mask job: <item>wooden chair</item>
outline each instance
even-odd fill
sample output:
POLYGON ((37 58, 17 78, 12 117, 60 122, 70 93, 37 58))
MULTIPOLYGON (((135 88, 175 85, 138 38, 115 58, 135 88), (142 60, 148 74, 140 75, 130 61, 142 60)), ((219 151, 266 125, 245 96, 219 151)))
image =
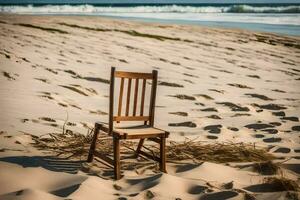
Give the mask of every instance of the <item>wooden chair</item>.
POLYGON ((157 84, 157 71, 153 69, 152 73, 140 73, 132 72, 116 71, 113 66, 111 69, 110 85, 109 108, 109 122, 108 126, 102 123, 95 123, 94 133, 87 161, 92 162, 94 155, 99 131, 104 131, 113 137, 113 142, 114 158, 113 162, 114 168, 114 176, 116 180, 120 179, 120 140, 133 139, 139 139, 139 143, 136 150, 136 155, 142 154, 141 155, 159 162, 161 171, 166 173, 166 160, 165 151, 166 139, 170 133, 168 132, 154 127, 154 122, 155 104, 157 84), (141 150, 145 139, 148 139, 157 143, 160 145, 160 157, 153 156, 141 150), (146 84, 147 79, 152 81, 149 109, 149 114, 145 116, 144 111, 145 104, 146 84), (117 114, 115 117, 114 113, 114 95, 115 79, 120 77, 120 89, 117 114), (142 122, 142 125, 123 128, 114 127, 114 122, 118 123, 121 121, 138 121, 142 122), (124 83, 127 78, 127 93, 125 113, 122 116, 122 104, 124 87, 124 83), (129 112, 130 108, 131 86, 134 79, 135 81, 132 116, 129 112), (137 114, 138 97, 139 83, 142 83, 141 100, 139 111, 137 114))

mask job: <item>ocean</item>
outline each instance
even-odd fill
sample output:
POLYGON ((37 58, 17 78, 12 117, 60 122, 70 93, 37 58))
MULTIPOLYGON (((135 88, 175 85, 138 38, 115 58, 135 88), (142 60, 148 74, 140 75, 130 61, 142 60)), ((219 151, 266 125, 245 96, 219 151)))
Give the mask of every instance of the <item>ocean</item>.
POLYGON ((202 25, 206 26, 234 28, 244 29, 289 35, 300 36, 300 4, 280 4, 275 4, 30 4, 0 5, 0 12, 36 15, 83 15, 102 16, 141 21, 150 22, 202 25))

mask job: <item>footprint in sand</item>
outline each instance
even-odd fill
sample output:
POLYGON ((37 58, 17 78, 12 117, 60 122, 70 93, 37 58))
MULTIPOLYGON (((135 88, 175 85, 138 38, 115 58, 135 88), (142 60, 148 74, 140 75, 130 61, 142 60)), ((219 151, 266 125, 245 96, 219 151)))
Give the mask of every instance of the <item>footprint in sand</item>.
POLYGON ((290 153, 291 151, 291 149, 285 147, 281 147, 279 148, 273 152, 277 153, 290 153))
POLYGON ((281 111, 277 112, 272 112, 272 115, 277 116, 285 116, 286 115, 285 112, 281 111))
POLYGON ((38 95, 39 97, 44 98, 51 100, 55 100, 54 99, 51 95, 51 93, 47 92, 38 92, 42 94, 38 95))
POLYGON ((282 117, 279 119, 284 120, 286 120, 295 122, 299 122, 299 118, 297 117, 282 117))
POLYGON ((62 70, 65 72, 74 76, 79 76, 77 73, 71 70, 62 70))
POLYGON ((78 106, 74 104, 69 104, 69 106, 76 108, 80 110, 81 110, 83 109, 78 106))
POLYGON ((251 116, 251 114, 247 113, 237 113, 231 116, 232 117, 236 117, 247 116, 251 116))
POLYGON ((218 137, 213 135, 207 135, 207 138, 210 139, 215 139, 213 140, 218 139, 218 137))
POLYGON ((200 102, 196 102, 195 105, 198 105, 205 106, 205 104, 200 102))
POLYGON ((262 109, 273 110, 282 110, 287 109, 285 106, 276 104, 267 104, 263 105, 253 104, 251 105, 258 107, 262 109))
POLYGON ((66 125, 71 126, 76 126, 78 125, 74 122, 67 122, 66 125))
POLYGON ((253 78, 260 79, 260 76, 256 75, 246 75, 249 77, 253 78))
POLYGON ((167 82, 161 81, 158 83, 158 85, 163 86, 174 87, 178 87, 183 88, 184 86, 180 84, 167 82))
POLYGON ((277 134, 278 132, 278 130, 276 129, 262 129, 261 131, 265 132, 269 134, 277 134))
POLYGON ((221 131, 222 125, 208 125, 207 127, 206 125, 203 129, 208 131, 209 133, 213 133, 217 134, 221 133, 221 131))
POLYGON ((300 126, 293 126, 291 129, 294 131, 300 131, 300 126))
POLYGON ((279 138, 278 138, 272 137, 274 138, 269 138, 263 139, 264 142, 269 143, 274 143, 279 142, 283 139, 279 138))
POLYGON ((21 119, 19 120, 23 123, 27 123, 26 122, 31 120, 24 118, 26 119, 21 119))
POLYGON ((226 128, 232 131, 236 131, 235 132, 239 131, 239 129, 235 127, 228 127, 226 128))
POLYGON ((277 89, 273 89, 272 91, 280 93, 287 93, 285 91, 277 89))
POLYGON ((68 107, 68 105, 63 103, 59 103, 61 102, 57 103, 59 105, 63 107, 68 107))
POLYGON ((100 110, 95 110, 97 111, 88 111, 92 114, 103 115, 107 115, 109 114, 100 110))
POLYGON ((7 78, 7 80, 12 81, 12 80, 16 80, 16 77, 14 76, 20 76, 17 74, 13 75, 8 72, 4 71, 2 71, 3 76, 7 78))
POLYGON ((224 94, 225 91, 224 90, 210 89, 209 90, 209 91, 213 91, 219 93, 224 94))
POLYGON ((182 94, 178 94, 176 95, 168 95, 168 96, 177 98, 181 100, 189 100, 193 101, 197 99, 196 98, 192 96, 182 94))
POLYGON ((215 104, 225 105, 223 106, 229 107, 232 111, 236 112, 238 111, 242 111, 247 112, 251 110, 247 107, 242 107, 236 104, 229 102, 218 102, 215 104))
POLYGON ((47 126, 58 127, 60 126, 55 122, 57 121, 53 119, 48 117, 40 117, 37 119, 30 119, 32 120, 27 119, 23 119, 21 120, 23 123, 29 121, 31 121, 33 123, 37 123, 42 124, 47 126))
POLYGON ((57 121, 53 119, 48 117, 40 117, 39 120, 41 120, 49 122, 55 122, 57 121))
POLYGON ((198 97, 202 97, 207 100, 213 100, 215 99, 209 96, 210 95, 202 94, 195 94, 194 96, 198 97))
POLYGON ((241 84, 234 83, 230 83, 226 85, 228 85, 234 87, 245 89, 252 89, 254 88, 241 84))
MULTIPOLYGON (((3 52, 0 52, 0 54, 1 54, 5 56, 5 58, 10 59, 12 57, 8 54, 3 52)), ((6 51, 5 49, 4 51, 6 51)))
POLYGON ((91 93, 92 94, 97 94, 97 93, 94 89, 90 88, 83 88, 82 86, 74 84, 72 84, 68 86, 66 85, 58 85, 65 88, 66 88, 82 95, 86 96, 90 96, 91 93), (90 94, 88 94, 89 92, 90 94), (83 91, 84 90, 86 91, 83 91))
POLYGON ((57 71, 50 68, 46 68, 44 69, 56 75, 59 73, 57 71))
POLYGON ((223 119, 217 115, 210 115, 208 116, 207 117, 207 118, 214 119, 223 119))
POLYGON ((188 113, 186 112, 169 112, 169 114, 171 114, 181 116, 188 116, 188 113))
POLYGON ((266 136, 262 134, 255 134, 254 137, 257 138, 264 138, 266 136))
POLYGON ((194 84, 194 82, 193 81, 184 79, 184 81, 190 83, 190 84, 194 84))
POLYGON ((281 126, 281 123, 279 122, 270 122, 269 124, 276 126, 281 126))
POLYGON ((194 123, 190 121, 186 121, 188 122, 174 123, 169 123, 168 126, 177 127, 187 127, 194 128, 198 126, 194 123))
POLYGON ((262 123, 255 123, 253 124, 249 124, 245 126, 246 128, 255 130, 259 130, 269 128, 273 128, 274 126, 274 125, 262 123))
POLYGON ((200 77, 198 76, 186 73, 184 73, 182 74, 189 77, 198 78, 200 77))
POLYGON ((98 77, 81 77, 79 74, 80 77, 79 78, 89 81, 96 82, 105 83, 103 84, 108 84, 111 82, 109 80, 98 77))
POLYGON ((200 111, 207 112, 217 112, 219 111, 215 108, 209 107, 211 108, 200 109, 200 111))
POLYGON ((188 189, 188 193, 191 194, 198 194, 206 192, 204 191, 209 187, 198 185, 191 187, 188 189))
POLYGON ((50 80, 43 78, 33 78, 36 80, 49 84, 51 83, 50 80))
POLYGON ((273 101, 275 99, 272 99, 264 95, 252 93, 246 93, 245 95, 249 96, 253 98, 257 98, 263 100, 269 101, 273 101))

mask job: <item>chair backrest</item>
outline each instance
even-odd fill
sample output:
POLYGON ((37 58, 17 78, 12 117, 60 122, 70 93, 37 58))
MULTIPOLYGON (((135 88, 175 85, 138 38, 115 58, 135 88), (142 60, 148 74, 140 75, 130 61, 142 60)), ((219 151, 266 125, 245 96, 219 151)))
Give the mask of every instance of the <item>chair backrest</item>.
POLYGON ((127 72, 123 71, 116 71, 114 66, 111 69, 110 88, 109 111, 109 132, 113 131, 113 125, 114 121, 118 122, 123 121, 142 121, 146 124, 153 126, 154 124, 154 118, 155 104, 157 84, 157 71, 153 69, 152 73, 127 72), (118 104, 117 115, 114 115, 114 92, 115 82, 116 78, 120 78, 120 91, 119 95, 118 104), (145 99, 147 79, 152 81, 151 88, 150 100, 149 109, 149 113, 145 115, 145 99), (127 82, 127 88, 126 103, 125 112, 122 113, 124 86, 125 82, 127 82), (133 104, 132 108, 132 112, 130 112, 130 106, 131 94, 132 82, 134 82, 133 104), (140 104, 139 113, 137 112, 139 87, 139 83, 142 84, 141 91, 140 100, 140 104))

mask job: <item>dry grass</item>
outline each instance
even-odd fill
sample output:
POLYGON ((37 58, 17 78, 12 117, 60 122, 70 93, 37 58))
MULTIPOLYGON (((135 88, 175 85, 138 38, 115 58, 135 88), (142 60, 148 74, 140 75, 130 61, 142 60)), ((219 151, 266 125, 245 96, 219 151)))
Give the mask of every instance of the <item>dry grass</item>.
POLYGON ((273 185, 273 186, 276 190, 277 191, 298 191, 300 190, 299 186, 297 182, 293 180, 285 178, 286 177, 268 177, 264 179, 264 182, 269 184, 273 185))
POLYGON ((263 161, 265 162, 260 162, 254 163, 253 167, 255 171, 263 175, 272 175, 277 174, 281 171, 280 170, 279 164, 275 163, 271 161, 263 161))
MULTIPOLYGON (((260 162, 274 159, 274 157, 263 149, 256 148, 252 145, 248 145, 243 143, 223 143, 205 144, 199 141, 189 140, 188 139, 182 142, 178 142, 170 141, 167 147, 167 162, 173 162, 187 160, 192 160, 196 163, 207 161, 218 163, 237 162, 252 162, 250 161, 260 162)), ((69 130, 64 129, 63 133, 55 134, 50 134, 39 137, 34 136, 33 138, 35 146, 40 149, 49 151, 67 157, 82 157, 86 158, 92 138, 92 130, 89 131, 86 136, 81 134, 76 134, 69 130)), ((112 154, 112 137, 100 133, 97 143, 97 151, 107 155, 112 154)), ((137 146, 137 142, 127 141, 122 141, 122 153, 129 154, 133 154, 132 150, 137 146)), ((158 156, 159 152, 158 145, 151 143, 147 143, 143 146, 150 154, 158 156)))
POLYGON ((200 141, 187 140, 183 142, 177 142, 171 141, 167 148, 167 157, 169 161, 176 160, 181 160, 192 159, 198 161, 208 161, 217 163, 236 162, 241 162, 260 161, 271 160, 275 158, 264 149, 259 149, 251 145, 243 143, 221 143, 205 144, 200 141))

